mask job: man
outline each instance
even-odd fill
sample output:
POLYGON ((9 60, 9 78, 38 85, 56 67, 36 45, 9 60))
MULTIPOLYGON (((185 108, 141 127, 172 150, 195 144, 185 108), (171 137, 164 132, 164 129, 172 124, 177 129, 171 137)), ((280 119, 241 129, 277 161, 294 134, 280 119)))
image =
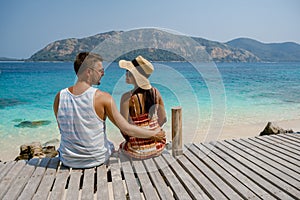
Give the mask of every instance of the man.
POLYGON ((56 96, 54 102, 54 112, 57 120, 61 135, 61 139, 60 146, 58 150, 60 159, 64 165, 75 168, 87 168, 100 165, 107 161, 114 150, 113 144, 106 137, 105 121, 107 117, 124 133, 128 135, 143 138, 153 137, 157 140, 163 140, 165 136, 164 132, 160 130, 153 131, 137 127, 129 124, 122 116, 119 112, 111 95, 92 87, 92 85, 99 85, 104 74, 104 70, 102 64, 103 59, 97 54, 89 52, 82 52, 77 55, 74 64, 74 69, 78 78, 77 82, 73 86, 61 90, 56 96))

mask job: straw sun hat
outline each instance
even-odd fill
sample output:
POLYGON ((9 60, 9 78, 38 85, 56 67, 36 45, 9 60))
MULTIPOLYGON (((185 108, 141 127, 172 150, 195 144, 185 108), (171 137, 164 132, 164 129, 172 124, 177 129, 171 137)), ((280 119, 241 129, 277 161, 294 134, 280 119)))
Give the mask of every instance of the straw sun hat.
POLYGON ((148 79, 151 74, 154 70, 154 68, 152 64, 147 60, 141 56, 139 55, 133 60, 132 61, 120 60, 119 63, 120 68, 126 69, 126 70, 130 71, 134 78, 135 78, 137 85, 141 88, 146 90, 151 89, 152 86, 151 85, 149 80, 148 79))

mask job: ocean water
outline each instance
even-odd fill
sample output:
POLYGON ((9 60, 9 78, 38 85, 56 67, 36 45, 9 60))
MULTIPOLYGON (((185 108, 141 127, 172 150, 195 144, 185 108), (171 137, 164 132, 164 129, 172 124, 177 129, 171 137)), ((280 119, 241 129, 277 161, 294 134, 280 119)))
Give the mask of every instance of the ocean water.
MULTIPOLYGON (((177 106, 181 106, 183 110, 183 128, 185 135, 185 142, 197 141, 197 135, 201 131, 211 135, 218 134, 222 126, 230 125, 251 124, 270 121, 300 119, 300 63, 211 63, 201 64, 177 62, 154 62, 155 70, 150 79, 153 85, 159 89, 164 100, 168 118, 165 128, 170 140, 171 108, 177 106)), ((59 90, 75 83, 76 79, 71 62, 0 62, 0 150, 1 154, 12 152, 18 153, 19 145, 36 141, 43 143, 58 138, 59 134, 52 107, 54 97, 59 90), (41 121, 45 121, 44 125, 33 127, 20 127, 20 123, 26 121, 41 121)), ((130 85, 125 85, 125 71, 118 68, 117 63, 104 63, 105 69, 105 75, 101 81, 101 85, 96 87, 112 94, 118 106, 122 93, 131 89, 130 85)), ((118 130, 107 120, 108 137, 117 145, 122 139, 118 130)))

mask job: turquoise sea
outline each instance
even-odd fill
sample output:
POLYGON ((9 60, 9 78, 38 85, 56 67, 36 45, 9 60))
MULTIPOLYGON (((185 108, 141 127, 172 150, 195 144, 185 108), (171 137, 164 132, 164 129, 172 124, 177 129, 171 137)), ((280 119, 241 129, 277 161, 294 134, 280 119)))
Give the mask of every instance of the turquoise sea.
MULTIPOLYGON (((186 142, 195 141, 199 130, 204 130, 208 133, 217 133, 222 126, 240 124, 251 124, 270 121, 300 119, 300 63, 214 63, 197 65, 181 62, 154 62, 155 71, 150 79, 154 86, 160 90, 164 100, 169 121, 164 127, 170 135, 170 124, 171 108, 175 106, 183 106, 183 128, 186 135, 186 142)), ((60 89, 70 86, 77 80, 73 70, 73 63, 69 62, 0 62, 0 159, 5 160, 5 154, 13 153, 18 154, 20 144, 36 141, 43 143, 53 139, 60 138, 52 107, 54 97, 60 89), (44 125, 33 127, 21 127, 17 124, 26 121, 37 121, 39 120, 45 121, 44 125)), ((118 68, 117 63, 105 63, 105 74, 98 89, 111 93, 118 104, 122 93, 130 89, 130 85, 125 85, 124 70, 118 68)), ((109 123, 107 123, 108 137, 117 145, 122 139, 118 130, 109 123)))

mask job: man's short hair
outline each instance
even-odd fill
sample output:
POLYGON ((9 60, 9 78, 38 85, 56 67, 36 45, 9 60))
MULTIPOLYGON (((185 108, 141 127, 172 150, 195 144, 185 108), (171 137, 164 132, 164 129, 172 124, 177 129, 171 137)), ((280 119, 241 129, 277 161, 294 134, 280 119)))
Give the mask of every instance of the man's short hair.
POLYGON ((80 69, 80 73, 81 72, 85 69, 89 67, 94 67, 95 63, 98 62, 102 62, 103 60, 103 58, 98 54, 90 52, 82 52, 78 54, 77 54, 76 58, 74 62, 74 70, 77 75, 80 69))

